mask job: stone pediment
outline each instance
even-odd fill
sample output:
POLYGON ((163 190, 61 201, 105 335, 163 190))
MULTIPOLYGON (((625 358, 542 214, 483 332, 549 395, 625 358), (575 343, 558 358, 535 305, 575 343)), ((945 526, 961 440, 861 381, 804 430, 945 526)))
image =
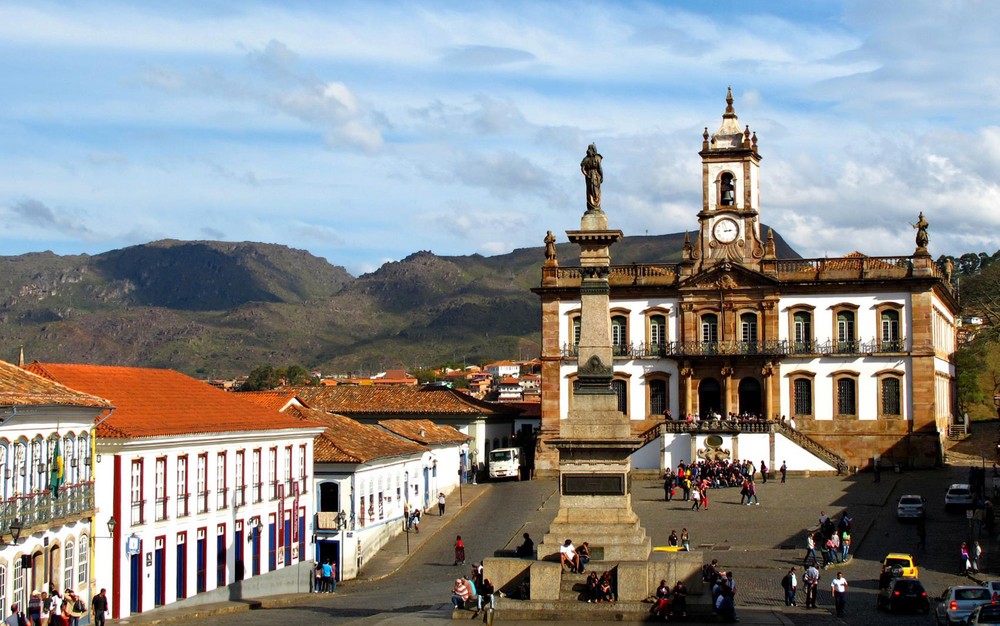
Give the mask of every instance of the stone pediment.
POLYGON ((677 288, 681 291, 736 290, 761 287, 772 287, 778 284, 775 279, 736 263, 723 262, 717 264, 706 270, 685 279, 677 288))

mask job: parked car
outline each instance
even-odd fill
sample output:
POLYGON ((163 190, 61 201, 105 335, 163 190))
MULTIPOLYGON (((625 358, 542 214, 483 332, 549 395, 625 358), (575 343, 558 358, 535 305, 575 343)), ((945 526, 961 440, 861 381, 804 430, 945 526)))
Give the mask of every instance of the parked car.
POLYGON ((936 620, 938 624, 952 626, 964 623, 966 619, 976 607, 985 604, 990 604, 992 600, 990 590, 981 586, 953 586, 946 589, 938 601, 936 608, 936 620))
POLYGON ((901 553, 889 553, 884 558, 882 563, 883 569, 891 571, 896 578, 919 578, 919 570, 912 555, 901 553))
POLYGON ((973 495, 969 484, 951 484, 946 492, 944 501, 946 510, 951 509, 967 509, 972 507, 974 502, 973 495))
POLYGON ((996 604, 1000 605, 1000 581, 988 581, 983 585, 991 591, 992 601, 996 604))
POLYGON ((925 502, 923 497, 919 495, 902 495, 899 499, 897 506, 897 518, 901 520, 906 519, 919 519, 924 517, 925 513, 924 506, 925 502))
POLYGON ((928 615, 930 608, 930 603, 927 592, 919 580, 911 578, 898 578, 890 581, 889 586, 878 593, 876 604, 876 608, 880 610, 885 609, 891 612, 910 611, 920 611, 928 615))
POLYGON ((1000 624, 1000 605, 994 604, 987 604, 975 608, 967 619, 966 624, 972 625, 983 624, 1000 624))

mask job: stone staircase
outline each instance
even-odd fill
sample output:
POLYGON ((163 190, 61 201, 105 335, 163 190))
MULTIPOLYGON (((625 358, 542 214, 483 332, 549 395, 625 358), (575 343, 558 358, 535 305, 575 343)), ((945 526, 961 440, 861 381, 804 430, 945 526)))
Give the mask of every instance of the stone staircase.
POLYGON ((782 434, 802 448, 836 468, 838 475, 848 472, 848 466, 845 459, 799 431, 792 428, 786 424, 781 422, 773 422, 777 432, 782 434))
MULTIPOLYGON (((600 574, 611 570, 613 577, 617 563, 612 561, 591 561, 586 572, 581 574, 573 573, 567 570, 561 574, 559 599, 550 601, 524 600, 502 597, 496 598, 492 619, 498 622, 525 621, 549 621, 556 620, 573 622, 590 621, 644 622, 662 622, 663 620, 650 614, 652 603, 647 601, 588 603, 586 581, 591 570, 600 574)), ((688 621, 696 622, 715 621, 710 597, 706 594, 688 595, 687 605, 688 621)), ((487 618, 484 613, 476 614, 475 610, 454 609, 452 619, 487 618)))

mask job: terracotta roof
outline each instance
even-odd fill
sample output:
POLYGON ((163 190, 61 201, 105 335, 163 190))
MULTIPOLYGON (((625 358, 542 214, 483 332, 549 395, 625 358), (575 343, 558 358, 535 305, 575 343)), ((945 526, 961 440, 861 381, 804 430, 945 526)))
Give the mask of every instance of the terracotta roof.
POLYGON ((101 398, 74 390, 52 380, 48 379, 4 361, 0 361, 0 406, 47 406, 52 405, 94 407, 110 407, 112 403, 101 398))
POLYGON ((522 410, 522 414, 518 417, 525 418, 541 418, 541 405, 540 400, 536 399, 535 401, 526 401, 510 402, 506 404, 517 407, 522 410))
POLYGON ((239 398, 237 394, 226 392, 172 370, 71 364, 55 364, 35 362, 27 366, 29 370, 47 378, 84 391, 109 398, 116 407, 115 412, 97 428, 97 436, 111 438, 135 438, 182 434, 277 430, 303 427, 301 421, 239 398))
POLYGON ((498 361, 486 365, 487 368, 492 367, 504 367, 517 366, 517 364, 511 361, 498 361))
POLYGON ((515 385, 520 386, 520 381, 518 378, 510 377, 505 377, 499 381, 499 384, 504 385, 515 385))
POLYGON ((403 386, 338 386, 334 387, 298 387, 294 389, 296 395, 310 407, 347 415, 368 414, 399 414, 502 415, 509 415, 517 411, 492 403, 481 401, 451 389, 440 387, 428 389, 403 386))
POLYGON ((277 411, 282 411, 297 398, 296 394, 287 391, 277 390, 272 390, 268 391, 237 392, 236 396, 240 398, 253 402, 258 405, 277 411))
POLYGON ((314 439, 314 461, 325 463, 365 463, 376 459, 422 453, 427 450, 425 446, 403 439, 375 426, 362 424, 348 417, 319 410, 299 407, 290 407, 286 414, 297 417, 307 422, 326 426, 325 431, 314 439))
POLYGON ((422 419, 405 420, 401 419, 391 419, 377 422, 380 426, 402 437, 422 444, 455 443, 461 444, 473 439, 451 426, 440 426, 430 420, 422 419))

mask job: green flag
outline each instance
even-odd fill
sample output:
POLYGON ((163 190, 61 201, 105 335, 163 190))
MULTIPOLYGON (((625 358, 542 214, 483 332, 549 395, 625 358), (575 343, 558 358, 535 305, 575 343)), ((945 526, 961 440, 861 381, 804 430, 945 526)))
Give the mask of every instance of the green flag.
POLYGON ((61 451, 60 442, 57 438, 53 455, 50 476, 50 489, 54 498, 58 498, 60 486, 64 483, 64 460, 61 451))

